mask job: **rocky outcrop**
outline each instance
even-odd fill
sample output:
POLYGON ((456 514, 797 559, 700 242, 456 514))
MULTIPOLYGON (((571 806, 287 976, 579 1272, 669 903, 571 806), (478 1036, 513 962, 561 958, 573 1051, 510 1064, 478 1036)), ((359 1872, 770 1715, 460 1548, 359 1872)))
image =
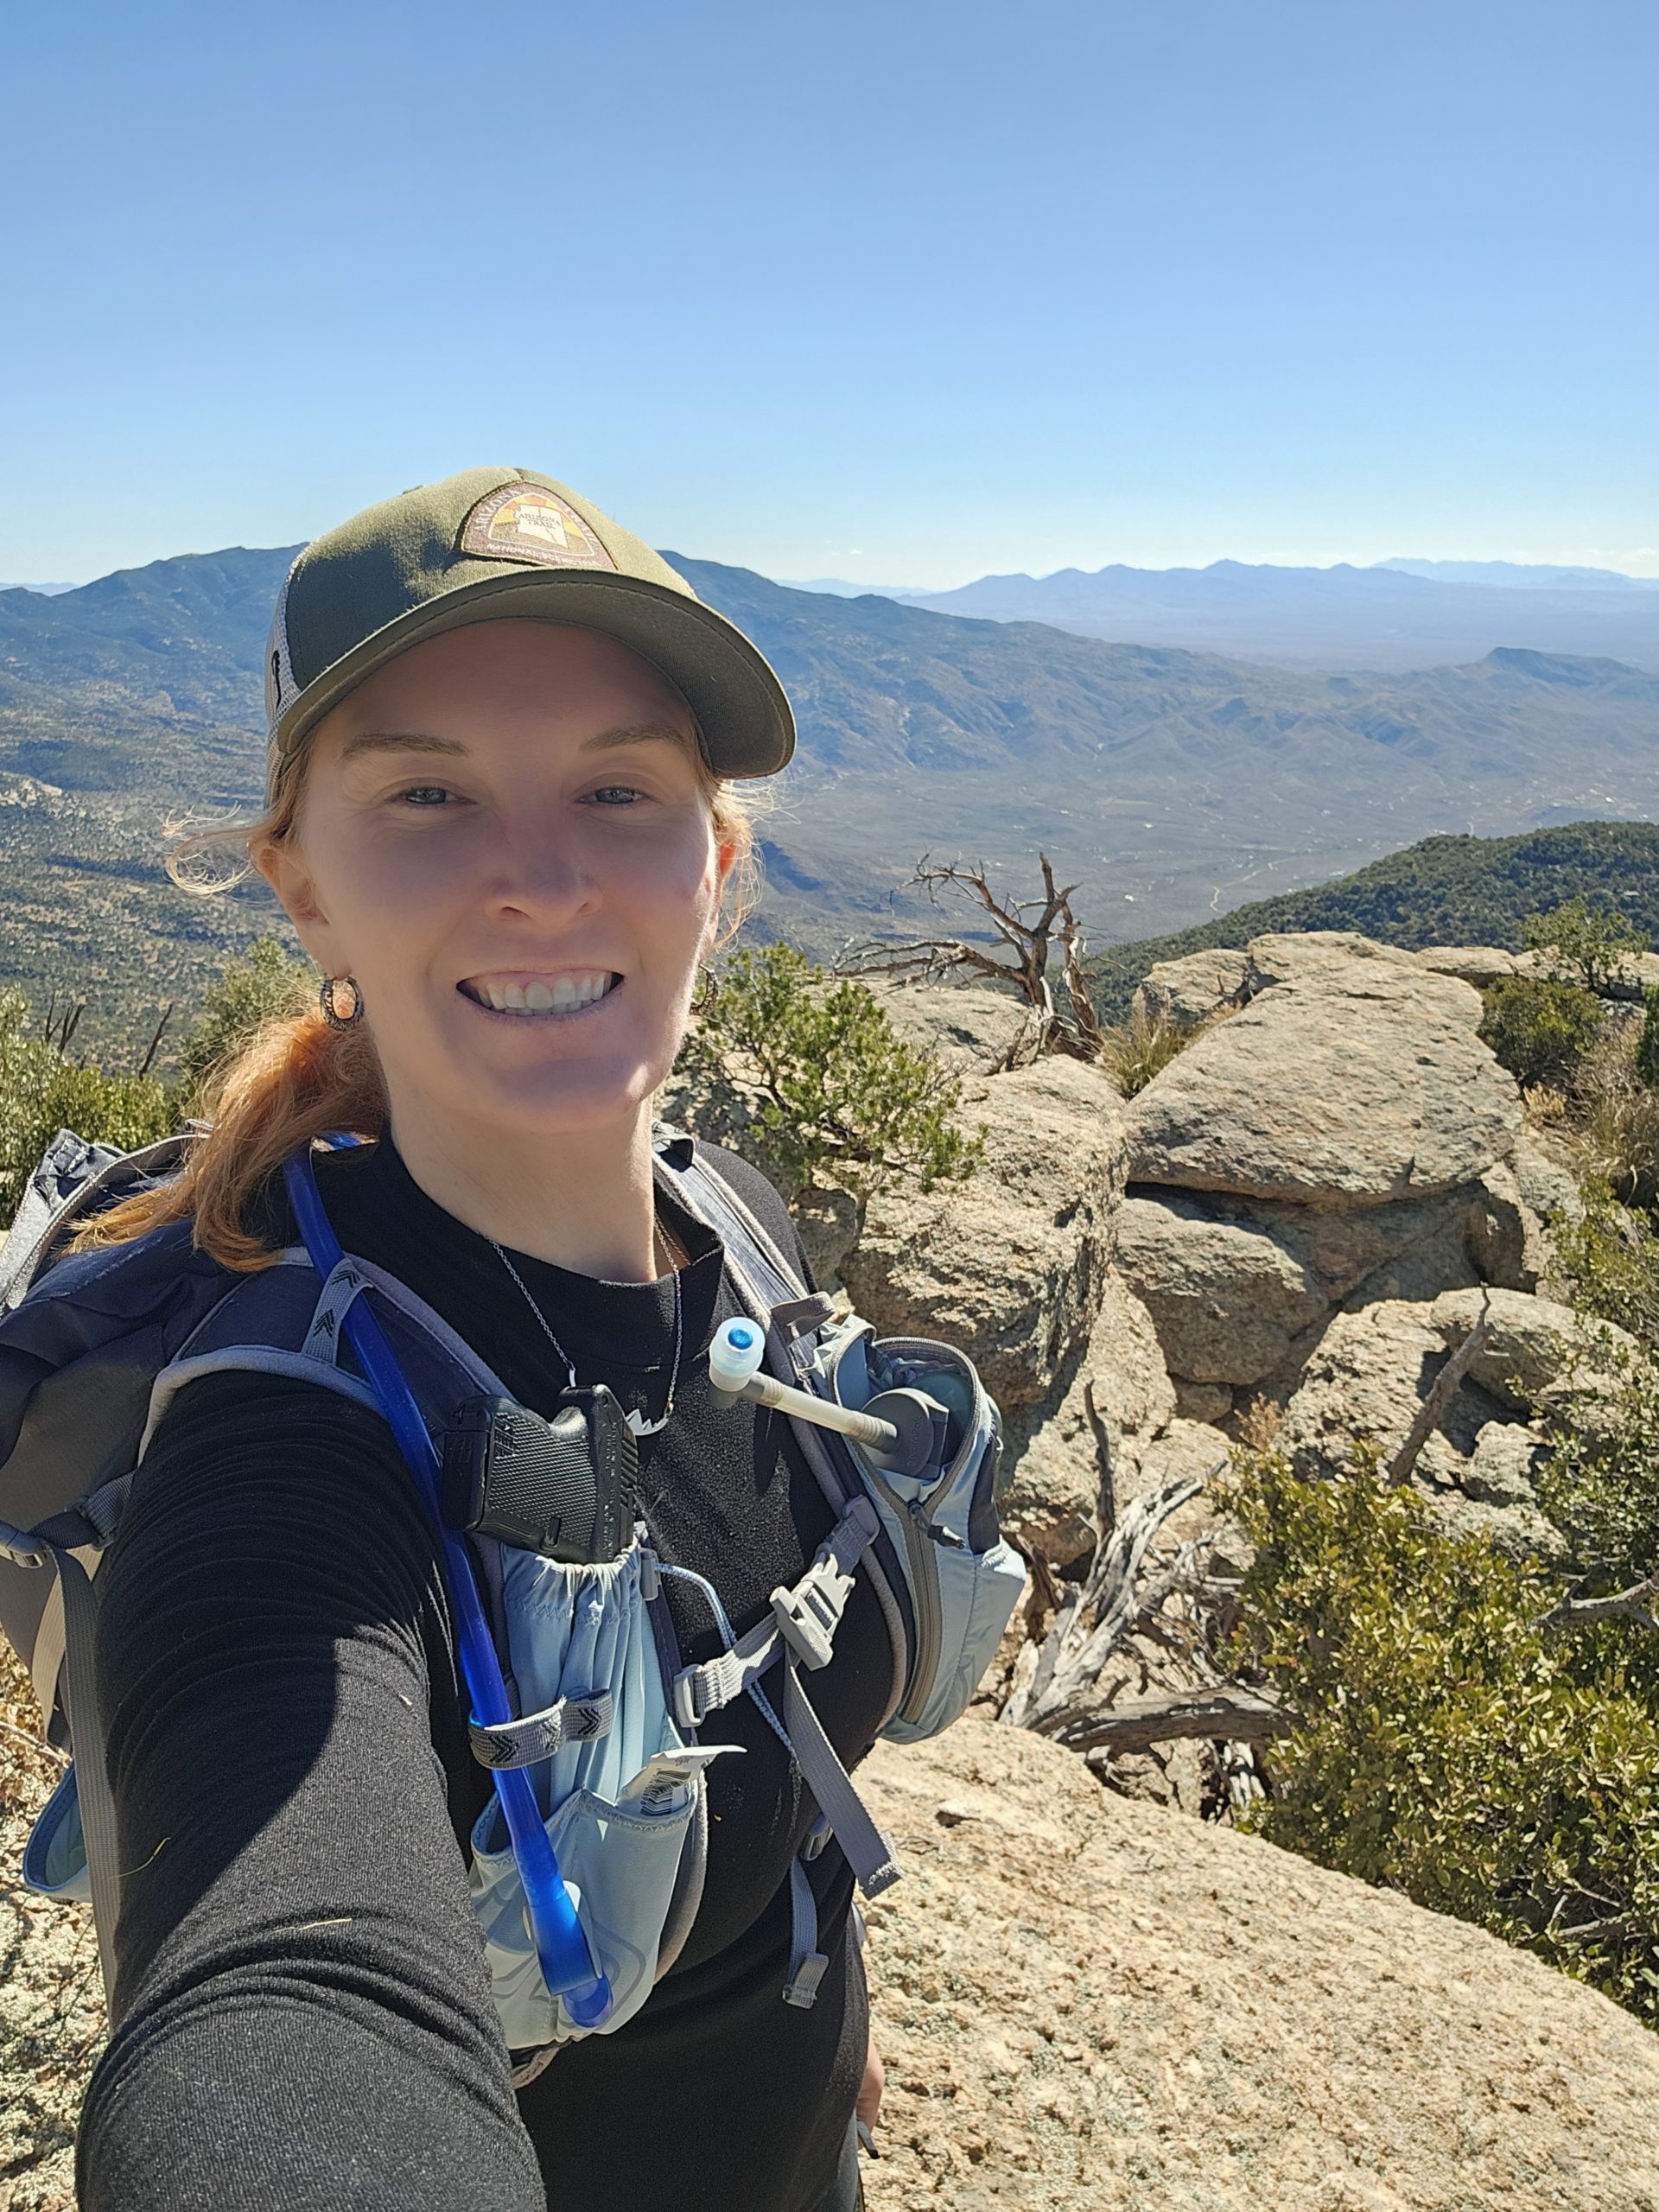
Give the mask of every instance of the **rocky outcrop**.
POLYGON ((1591 1327, 1580 1323, 1569 1307, 1550 1300, 1500 1289, 1487 1292, 1451 1291, 1433 1300, 1429 1322, 1447 1348, 1452 1350, 1483 1321, 1490 1333, 1469 1370, 1470 1378, 1514 1413, 1525 1414, 1567 1389, 1594 1391, 1604 1385, 1607 1367, 1635 1354, 1634 1340, 1622 1329, 1605 1323, 1591 1327))
POLYGON ((985 1158, 970 1179, 924 1192, 912 1184, 891 1184, 871 1202, 857 1245, 842 1262, 842 1278, 855 1306, 885 1333, 944 1337, 967 1351, 1005 1412, 1043 1400, 1083 1351, 1104 1294, 1115 1211, 1122 1191, 1126 1163, 1120 1100, 1101 1072, 1070 1059, 1049 1058, 970 1089, 962 1107, 963 1122, 984 1121, 985 1158))
POLYGON ((1297 1340, 1328 1315, 1331 1303, 1283 1225, 1235 1207, 1205 1205, 1196 1198, 1179 1192, 1145 1192, 1128 1197, 1120 1213, 1117 1245, 1119 1266, 1151 1314, 1171 1373, 1196 1383, 1240 1385, 1254 1383, 1285 1363, 1297 1340))
POLYGON ((1243 1004, 1252 992, 1251 965, 1246 952, 1217 948, 1154 965, 1137 988, 1135 1007, 1145 1021, 1179 1030, 1191 1030, 1212 1019, 1222 1009, 1243 1004))
POLYGON ((893 1029, 905 1043, 933 1054, 951 1076, 974 1080, 1000 1064, 1024 1028, 1024 1007, 1014 994, 983 983, 902 984, 878 976, 862 979, 883 1007, 893 1029))
POLYGON ((1130 1105, 1127 1119, 1134 1181, 1302 1204, 1373 1205, 1420 1198, 1466 1187, 1512 1150, 1522 1123, 1516 1086, 1476 1037, 1481 1001, 1468 986, 1399 963, 1343 957, 1273 985, 1173 1059, 1130 1105))
POLYGON ((1499 979, 1517 973, 1517 956, 1501 949, 1484 947, 1436 946, 1420 950, 1410 957, 1418 965, 1433 973, 1452 976, 1483 991, 1499 979))
MULTIPOLYGON (((1387 1461, 1400 1451, 1449 1355, 1448 1340, 1460 1344, 1467 1332, 1437 1305, 1386 1300, 1337 1316, 1314 1349, 1287 1408, 1274 1445, 1308 1473, 1335 1472, 1349 1467, 1356 1439, 1374 1442, 1387 1461)), ((1512 1556, 1556 1555, 1562 1548, 1560 1537, 1538 1510, 1533 1478, 1541 1440, 1515 1420, 1515 1402, 1483 1385, 1481 1376, 1500 1382, 1507 1370, 1502 1357, 1478 1367, 1459 1386, 1417 1460, 1415 1476, 1455 1531, 1484 1531, 1512 1556)))
POLYGON ((888 2082, 875 2159, 863 2168, 871 2212, 1052 2212, 1093 2207, 1206 2212, 1659 2212, 1659 2041, 1609 2001, 1477 1930, 1313 1866, 1251 1838, 1102 1793, 1080 1760, 1039 1738, 969 1719, 931 1745, 878 1748, 867 1767, 879 1818, 898 1837, 906 1878, 870 1906, 867 1963, 888 2082))
MULTIPOLYGON (((955 2212, 1659 2212, 1659 2041, 1605 1999, 1483 1934, 1223 1827, 1106 1793, 1073 1753, 973 1713, 930 1745, 878 1747, 860 1774, 878 1820, 896 1838, 905 1878, 866 1907, 874 2035, 888 2071, 875 2159, 862 2162, 870 2212, 939 2206, 955 2212)), ((21 2212, 73 2212, 73 2128, 99 2025, 90 1916, 44 1906, 14 1888, 0 1903, 9 1972, 0 1996, 0 2202, 21 2212)))
POLYGON ((1063 1571, 1087 1555, 1095 1544, 1103 1452, 1109 1468, 1114 1495, 1119 1502, 1138 1492, 1147 1453, 1176 1414, 1175 1392, 1166 1372, 1150 1315, 1114 1269, 1107 1276, 1094 1325, 1080 1357, 1044 1398, 1005 1414, 1006 1488, 1001 1508, 1004 1525, 1014 1540, 1063 1571))
POLYGON ((1126 1115, 1131 1179, 1120 1221, 1117 1260, 1126 1281, 1148 1308, 1177 1388, 1286 1395, 1335 1314, 1381 1303, 1430 1301, 1443 1291, 1490 1284, 1530 1292, 1550 1264, 1541 1215, 1574 1205, 1572 1183, 1522 1133, 1519 1092, 1477 1036, 1482 1002, 1471 986, 1422 959, 1342 931, 1261 937, 1239 954, 1198 954, 1154 970, 1145 1001, 1180 1009, 1185 1027, 1211 1024, 1131 1102, 1126 1115))

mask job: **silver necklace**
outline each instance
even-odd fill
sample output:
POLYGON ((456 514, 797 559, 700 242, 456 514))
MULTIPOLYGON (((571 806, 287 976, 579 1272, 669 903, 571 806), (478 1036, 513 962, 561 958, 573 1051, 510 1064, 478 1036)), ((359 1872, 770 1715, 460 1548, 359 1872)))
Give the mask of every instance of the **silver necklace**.
MULTIPOLYGON (((680 1268, 675 1262, 675 1248, 665 1231, 653 1223, 654 1239, 659 1238, 671 1262, 674 1277, 674 1351, 664 1408, 660 1419, 650 1421, 639 1409, 630 1409, 624 1417, 636 1438, 656 1434, 665 1428, 672 1414, 682 1355, 683 1313, 680 1268)), ((567 1370, 570 1388, 577 1388, 576 1368, 504 1249, 492 1239, 492 1247, 518 1287, 539 1324, 567 1370)))

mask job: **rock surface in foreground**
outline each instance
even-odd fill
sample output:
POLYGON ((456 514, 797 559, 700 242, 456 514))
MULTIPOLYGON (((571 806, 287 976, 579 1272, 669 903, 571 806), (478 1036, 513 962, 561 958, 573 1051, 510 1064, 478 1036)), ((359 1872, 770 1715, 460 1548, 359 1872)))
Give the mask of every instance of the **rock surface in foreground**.
POLYGON ((1031 1736, 969 1718, 931 1746, 879 1749, 867 1769, 880 1819, 899 1837, 908 1878, 872 1908, 868 1962, 888 2085, 877 2161, 864 2165, 871 2212, 1659 2212, 1659 2041, 1607 2000, 1474 1929, 1310 1866, 1257 1840, 1103 1794, 1075 1758, 1031 1736))

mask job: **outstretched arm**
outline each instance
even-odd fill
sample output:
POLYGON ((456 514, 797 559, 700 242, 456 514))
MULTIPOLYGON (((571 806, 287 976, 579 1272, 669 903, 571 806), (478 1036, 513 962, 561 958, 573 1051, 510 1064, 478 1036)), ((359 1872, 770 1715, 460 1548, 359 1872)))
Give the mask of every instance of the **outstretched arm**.
POLYGON ((503 2212, 541 2212, 546 2198, 519 2119, 490 1998, 435 1733, 455 1730, 446 1620, 435 1552, 391 1440, 374 1416, 309 1385, 276 1378, 223 1375, 188 1385, 156 1433, 105 1575, 98 1656, 124 1879, 117 1947, 120 2024, 92 2078, 79 2141, 80 2202, 88 2212, 445 2212, 474 2202, 503 2212))

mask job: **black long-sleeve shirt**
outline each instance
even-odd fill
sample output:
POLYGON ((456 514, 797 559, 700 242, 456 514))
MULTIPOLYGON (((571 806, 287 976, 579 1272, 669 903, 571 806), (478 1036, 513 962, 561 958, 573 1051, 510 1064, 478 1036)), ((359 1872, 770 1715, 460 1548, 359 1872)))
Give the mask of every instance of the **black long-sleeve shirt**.
MULTIPOLYGON (((302 1381, 231 1373, 197 1379, 180 1393, 153 1439, 102 1578, 98 1659, 124 1885, 116 1953, 124 2018, 92 2078, 79 2134, 79 2190, 88 2212, 432 2212, 631 2211, 664 2199, 691 2212, 817 2212, 831 2205, 868 2037, 862 1972, 849 1932, 851 1874, 833 1845, 811 1866, 830 1969, 811 2011, 782 2003, 790 1948, 788 1869, 816 1811, 760 1713, 745 1698, 710 1718, 701 1736, 746 1747, 709 1770, 709 1857, 702 1905, 680 1960, 625 2028, 569 2047, 515 2096, 466 1889, 466 1840, 491 1784, 467 1753, 449 1616, 435 1548, 388 1429, 370 1412, 302 1381)), ((785 1425, 752 1406, 715 1407, 702 1354, 734 1306, 717 1240, 677 1210, 669 1218, 692 1259, 681 1274, 684 1349, 671 1426, 641 1445, 642 1501, 662 1556, 709 1577, 741 1635, 810 1561, 834 1516, 785 1425)), ((515 1396, 547 1414, 568 1376, 531 1310, 491 1247, 419 1190, 389 1141, 318 1160, 318 1184, 344 1247, 394 1271, 480 1351, 515 1396)), ((659 1414, 673 1343, 672 1283, 605 1285, 514 1252, 512 1260, 582 1377, 659 1414)), ((862 1756, 886 1708, 892 1653, 878 1605, 861 1578, 829 1667, 810 1678, 813 1701, 844 1760, 862 1756)), ((686 1660, 714 1656, 721 1641, 695 1589, 665 1581, 686 1660)), ((742 1161, 714 1155, 775 1236, 794 1236, 777 1194, 742 1161)), ((275 1241, 295 1241, 284 1200, 271 1193, 275 1241)))

